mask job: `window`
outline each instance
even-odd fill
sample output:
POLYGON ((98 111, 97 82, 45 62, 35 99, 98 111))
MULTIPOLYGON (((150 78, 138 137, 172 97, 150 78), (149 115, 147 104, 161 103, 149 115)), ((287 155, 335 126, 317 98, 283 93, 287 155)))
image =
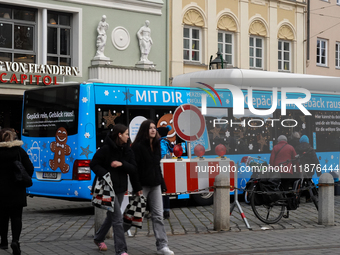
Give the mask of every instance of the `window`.
POLYGON ((40 113, 40 118, 35 119, 23 118, 23 135, 27 136, 54 137, 57 128, 62 126, 66 128, 69 135, 77 134, 78 130, 79 95, 79 85, 71 85, 69 86, 61 87, 55 86, 52 88, 41 90, 28 90, 25 94, 25 100, 24 116, 32 115, 40 113), (66 117, 62 116, 50 117, 46 116, 42 117, 43 113, 49 113, 51 112, 74 112, 73 116, 66 117))
POLYGON ((340 0, 337 0, 337 4, 340 5, 340 0))
POLYGON ((35 48, 36 40, 35 36, 36 26, 36 16, 37 10, 33 9, 16 7, 3 5, 0 5, 0 61, 23 62, 32 63, 36 63, 36 55, 35 48))
POLYGON ((282 40, 278 41, 278 70, 281 71, 290 71, 291 69, 291 59, 290 55, 291 55, 290 51, 291 47, 291 43, 287 41, 280 41, 282 40))
POLYGON ((71 28, 70 24, 71 20, 71 16, 69 14, 63 13, 52 12, 48 11, 48 19, 47 17, 48 25, 48 30, 47 34, 48 38, 48 42, 47 49, 48 49, 47 56, 47 63, 52 65, 71 66, 71 28))
POLYGON ((317 39, 317 57, 316 61, 317 65, 326 66, 327 66, 327 41, 323 39, 317 39))
POLYGON ((340 42, 337 42, 336 45, 336 49, 335 54, 336 52, 335 61, 335 66, 338 68, 340 68, 340 42))
POLYGON ((223 57, 227 62, 227 64, 231 64, 231 65, 235 64, 233 62, 234 51, 233 47, 234 43, 233 44, 234 37, 232 33, 223 32, 219 32, 218 35, 218 48, 221 53, 223 57))
POLYGON ((263 38, 259 37, 255 37, 251 36, 250 38, 249 45, 249 64, 250 68, 256 68, 263 69, 263 38))
POLYGON ((201 30, 197 28, 185 27, 184 26, 183 33, 183 58, 184 60, 193 61, 200 61, 201 40, 201 30))

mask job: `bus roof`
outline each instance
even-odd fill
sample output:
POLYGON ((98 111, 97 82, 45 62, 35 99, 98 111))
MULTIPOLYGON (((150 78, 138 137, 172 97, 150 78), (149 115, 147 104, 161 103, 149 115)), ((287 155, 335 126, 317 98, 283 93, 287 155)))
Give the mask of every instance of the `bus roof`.
POLYGON ((235 85, 241 88, 245 88, 252 87, 265 90, 274 87, 302 87, 314 92, 322 93, 329 92, 340 93, 340 77, 300 74, 280 72, 274 72, 257 70, 237 69, 219 69, 217 70, 211 70, 195 72, 175 76, 172 82, 172 86, 183 87, 189 87, 194 85, 189 82, 195 81, 199 81, 207 83, 214 86, 216 88, 223 88, 223 84, 228 84, 235 85))

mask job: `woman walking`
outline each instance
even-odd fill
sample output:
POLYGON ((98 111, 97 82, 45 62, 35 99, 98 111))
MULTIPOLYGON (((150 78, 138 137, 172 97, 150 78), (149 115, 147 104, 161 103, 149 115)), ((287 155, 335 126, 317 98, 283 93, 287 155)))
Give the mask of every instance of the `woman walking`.
POLYGON ((160 164, 161 156, 160 143, 155 122, 151 120, 145 120, 141 125, 132 146, 132 148, 135 154, 137 164, 139 180, 143 188, 143 193, 147 200, 150 210, 151 217, 153 225, 154 234, 156 238, 156 242, 157 254, 172 255, 175 253, 168 248, 168 241, 163 220, 163 215, 162 192, 165 188, 164 180, 162 174, 160 164))
POLYGON ((21 252, 19 240, 22 229, 22 219, 23 207, 27 206, 26 192, 26 188, 17 184, 15 179, 14 168, 14 161, 20 159, 28 174, 32 176, 34 171, 34 167, 27 154, 21 147, 24 143, 20 140, 16 140, 16 134, 14 130, 9 128, 5 128, 0 130, 0 211, 0 230, 1 240, 0 249, 8 249, 8 236, 9 220, 11 220, 12 240, 11 246, 14 255, 20 255, 21 252))
POLYGON ((101 178, 108 172, 110 172, 113 188, 115 193, 114 212, 107 211, 107 216, 100 228, 94 236, 94 241, 95 243, 101 251, 106 251, 108 246, 104 243, 105 237, 111 226, 113 227, 115 247, 115 255, 127 255, 127 246, 124 234, 123 219, 121 211, 121 204, 128 187, 128 180, 127 175, 129 175, 131 183, 135 192, 140 195, 142 187, 139 185, 134 155, 128 143, 129 136, 128 129, 126 126, 117 123, 105 139, 104 144, 95 154, 90 165, 97 178, 101 178))

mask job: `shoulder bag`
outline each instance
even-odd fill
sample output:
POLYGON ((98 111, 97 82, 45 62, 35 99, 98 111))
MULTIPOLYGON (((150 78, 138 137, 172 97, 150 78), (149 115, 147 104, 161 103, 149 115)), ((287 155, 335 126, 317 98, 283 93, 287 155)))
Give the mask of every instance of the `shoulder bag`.
POLYGON ((27 188, 32 186, 33 184, 31 177, 30 177, 21 161, 20 151, 19 153, 19 160, 16 160, 13 162, 14 166, 15 182, 20 186, 25 187, 27 188))

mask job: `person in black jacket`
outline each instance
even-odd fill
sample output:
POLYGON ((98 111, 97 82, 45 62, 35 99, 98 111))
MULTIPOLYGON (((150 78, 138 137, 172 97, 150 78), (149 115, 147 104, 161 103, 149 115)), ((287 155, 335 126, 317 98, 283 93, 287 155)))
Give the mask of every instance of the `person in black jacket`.
POLYGON ((30 177, 32 176, 34 171, 34 167, 27 154, 23 148, 20 147, 24 144, 21 140, 15 140, 16 134, 14 130, 9 128, 5 128, 0 130, 0 211, 0 230, 1 240, 0 249, 8 249, 8 237, 9 219, 11 220, 12 240, 11 246, 14 255, 18 255, 21 254, 19 239, 22 231, 22 219, 23 207, 27 207, 26 188, 17 184, 15 179, 14 168, 14 161, 19 159, 20 154, 21 161, 30 177))
POLYGON ((162 190, 166 192, 166 189, 160 165, 161 153, 159 137, 157 135, 157 131, 155 122, 151 120, 144 120, 141 125, 132 146, 132 148, 135 154, 137 164, 139 180, 143 188, 143 193, 147 200, 150 210, 154 233, 156 241, 157 254, 172 255, 175 253, 168 248, 168 241, 164 225, 163 218, 162 190))
POLYGON ((90 164, 91 168, 96 175, 96 178, 101 178, 108 172, 110 172, 112 182, 115 193, 114 212, 107 211, 107 216, 100 228, 94 236, 94 242, 102 252, 108 249, 105 243, 104 244, 105 237, 111 226, 113 227, 115 247, 115 251, 116 255, 127 255, 127 247, 124 232, 123 219, 120 207, 124 197, 124 195, 128 188, 128 175, 129 175, 133 190, 140 196, 142 188, 139 183, 134 155, 128 143, 129 137, 128 128, 125 126, 117 123, 105 139, 104 144, 95 154, 90 164))
MULTIPOLYGON (((300 143, 296 148, 296 153, 299 155, 300 159, 300 165, 305 178, 312 178, 316 168, 320 164, 315 151, 311 146, 309 143, 309 138, 305 135, 303 135, 300 139, 300 143)), ((319 170, 317 173, 318 177, 319 175, 320 177, 321 173, 319 170)))
MULTIPOLYGON (((311 179, 314 174, 315 170, 320 168, 320 164, 315 151, 311 146, 309 143, 309 138, 305 135, 303 135, 300 139, 300 144, 296 147, 296 151, 297 153, 300 157, 300 166, 302 170, 303 176, 303 177, 307 179, 311 179)), ((302 196, 303 194, 306 198, 307 203, 308 202, 312 202, 310 200, 310 195, 308 191, 303 191, 302 196)), ((317 176, 321 176, 321 171, 317 171, 317 176)))

